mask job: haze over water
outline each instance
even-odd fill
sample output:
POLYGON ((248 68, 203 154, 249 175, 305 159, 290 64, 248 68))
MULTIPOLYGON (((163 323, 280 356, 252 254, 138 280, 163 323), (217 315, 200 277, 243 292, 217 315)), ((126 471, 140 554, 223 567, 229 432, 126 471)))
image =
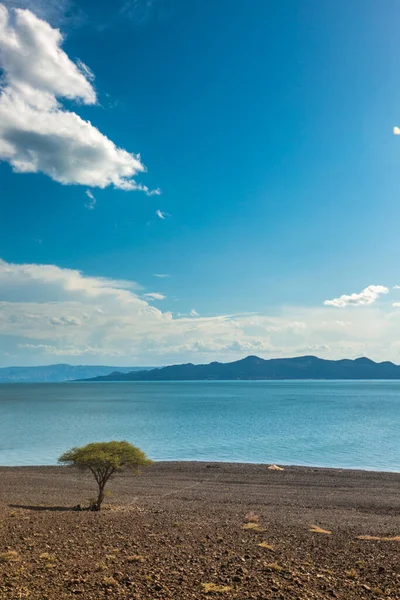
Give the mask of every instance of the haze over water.
POLYGON ((140 447, 154 460, 186 460, 272 463, 396 471, 400 471, 400 381, 321 381, 207 382, 147 382, 95 384, 22 384, 0 385, 0 465, 53 465, 60 454, 72 446, 94 441, 125 439, 140 447))

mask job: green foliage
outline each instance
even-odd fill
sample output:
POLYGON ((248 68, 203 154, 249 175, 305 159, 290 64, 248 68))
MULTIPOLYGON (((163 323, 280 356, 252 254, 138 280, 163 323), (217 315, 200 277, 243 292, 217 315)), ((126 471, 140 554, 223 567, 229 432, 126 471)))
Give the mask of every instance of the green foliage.
POLYGON ((80 468, 94 470, 107 468, 115 471, 120 470, 124 467, 127 467, 134 471, 151 464, 151 462, 142 451, 128 442, 124 441, 111 441, 109 442, 91 443, 81 447, 76 447, 64 453, 59 459, 60 463, 76 466, 80 468))
POLYGON ((59 463, 77 467, 82 470, 89 470, 94 476, 99 488, 99 492, 96 504, 96 509, 99 510, 104 499, 104 489, 107 482, 112 475, 124 468, 128 468, 135 473, 139 472, 141 468, 149 466, 152 462, 140 449, 125 441, 111 441, 109 442, 91 443, 81 447, 76 447, 66 452, 58 459, 59 463))

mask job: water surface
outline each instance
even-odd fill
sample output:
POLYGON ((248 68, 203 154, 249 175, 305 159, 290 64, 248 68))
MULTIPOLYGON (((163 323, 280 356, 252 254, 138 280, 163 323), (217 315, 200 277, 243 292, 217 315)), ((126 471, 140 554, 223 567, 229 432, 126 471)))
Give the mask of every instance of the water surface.
POLYGON ((64 384, 0 384, 0 465, 55 465, 58 456, 71 447, 93 441, 125 439, 140 447, 154 460, 188 460, 275 463, 400 471, 400 381, 320 381, 216 382, 195 382, 68 383, 64 384))

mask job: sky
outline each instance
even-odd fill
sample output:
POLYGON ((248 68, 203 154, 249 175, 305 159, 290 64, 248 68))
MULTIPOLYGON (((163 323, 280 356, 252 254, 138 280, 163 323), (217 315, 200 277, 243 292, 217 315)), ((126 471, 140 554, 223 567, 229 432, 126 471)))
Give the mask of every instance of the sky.
POLYGON ((60 363, 126 365, 158 365, 186 362, 232 361, 253 353, 264 358, 313 354, 323 358, 366 357, 400 363, 400 274, 397 263, 400 252, 400 136, 400 79, 398 70, 400 6, 397 0, 386 0, 384 7, 374 0, 323 2, 319 0, 190 0, 0 0, 0 366, 60 363))

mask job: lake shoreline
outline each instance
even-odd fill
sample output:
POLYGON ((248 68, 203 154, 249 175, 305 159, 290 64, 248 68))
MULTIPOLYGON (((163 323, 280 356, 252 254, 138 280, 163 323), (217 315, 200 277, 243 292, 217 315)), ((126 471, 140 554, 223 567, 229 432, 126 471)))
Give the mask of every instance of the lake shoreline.
MULTIPOLYGON (((399 469, 395 471, 372 468, 362 468, 356 467, 352 468, 337 466, 312 465, 303 464, 299 465, 293 464, 262 462, 225 461, 213 460, 199 460, 185 459, 181 460, 169 459, 157 460, 153 460, 154 464, 162 467, 164 465, 179 465, 183 471, 186 467, 190 472, 194 467, 207 465, 210 468, 219 468, 226 470, 237 467, 247 468, 260 467, 268 469, 274 465, 279 467, 283 470, 290 470, 292 473, 298 471, 299 473, 308 471, 319 472, 344 472, 350 476, 358 474, 395 475, 400 475, 400 464, 399 469)), ((39 464, 17 465, 4 465, 0 464, 0 474, 2 470, 27 470, 38 471, 47 470, 50 472, 68 468, 58 464, 39 464)))
MULTIPOLYGON (((334 499, 339 490, 342 495, 347 496, 346 503, 356 509, 368 502, 370 507, 375 506, 379 509, 383 505, 392 509, 397 506, 400 516, 400 473, 388 472, 302 466, 289 466, 279 465, 281 470, 270 469, 271 464, 227 462, 184 461, 157 461, 138 477, 132 477, 129 472, 124 472, 113 478, 109 485, 121 503, 128 502, 131 491, 147 496, 148 491, 157 488, 169 492, 172 488, 176 494, 190 481, 198 486, 205 485, 211 495, 219 498, 222 482, 235 487, 240 485, 249 497, 261 489, 268 494, 271 503, 278 503, 283 492, 290 492, 294 503, 305 502, 311 506, 317 506, 317 500, 328 494, 334 505, 334 499)), ((29 497, 32 502, 45 496, 46 504, 61 501, 67 491, 71 498, 71 504, 82 503, 94 488, 94 482, 90 474, 84 474, 72 468, 63 466, 0 466, 0 477, 2 484, 0 490, 0 506, 12 502, 17 502, 19 495, 24 502, 29 497)), ((324 506, 329 507, 329 503, 324 502, 324 506)))

